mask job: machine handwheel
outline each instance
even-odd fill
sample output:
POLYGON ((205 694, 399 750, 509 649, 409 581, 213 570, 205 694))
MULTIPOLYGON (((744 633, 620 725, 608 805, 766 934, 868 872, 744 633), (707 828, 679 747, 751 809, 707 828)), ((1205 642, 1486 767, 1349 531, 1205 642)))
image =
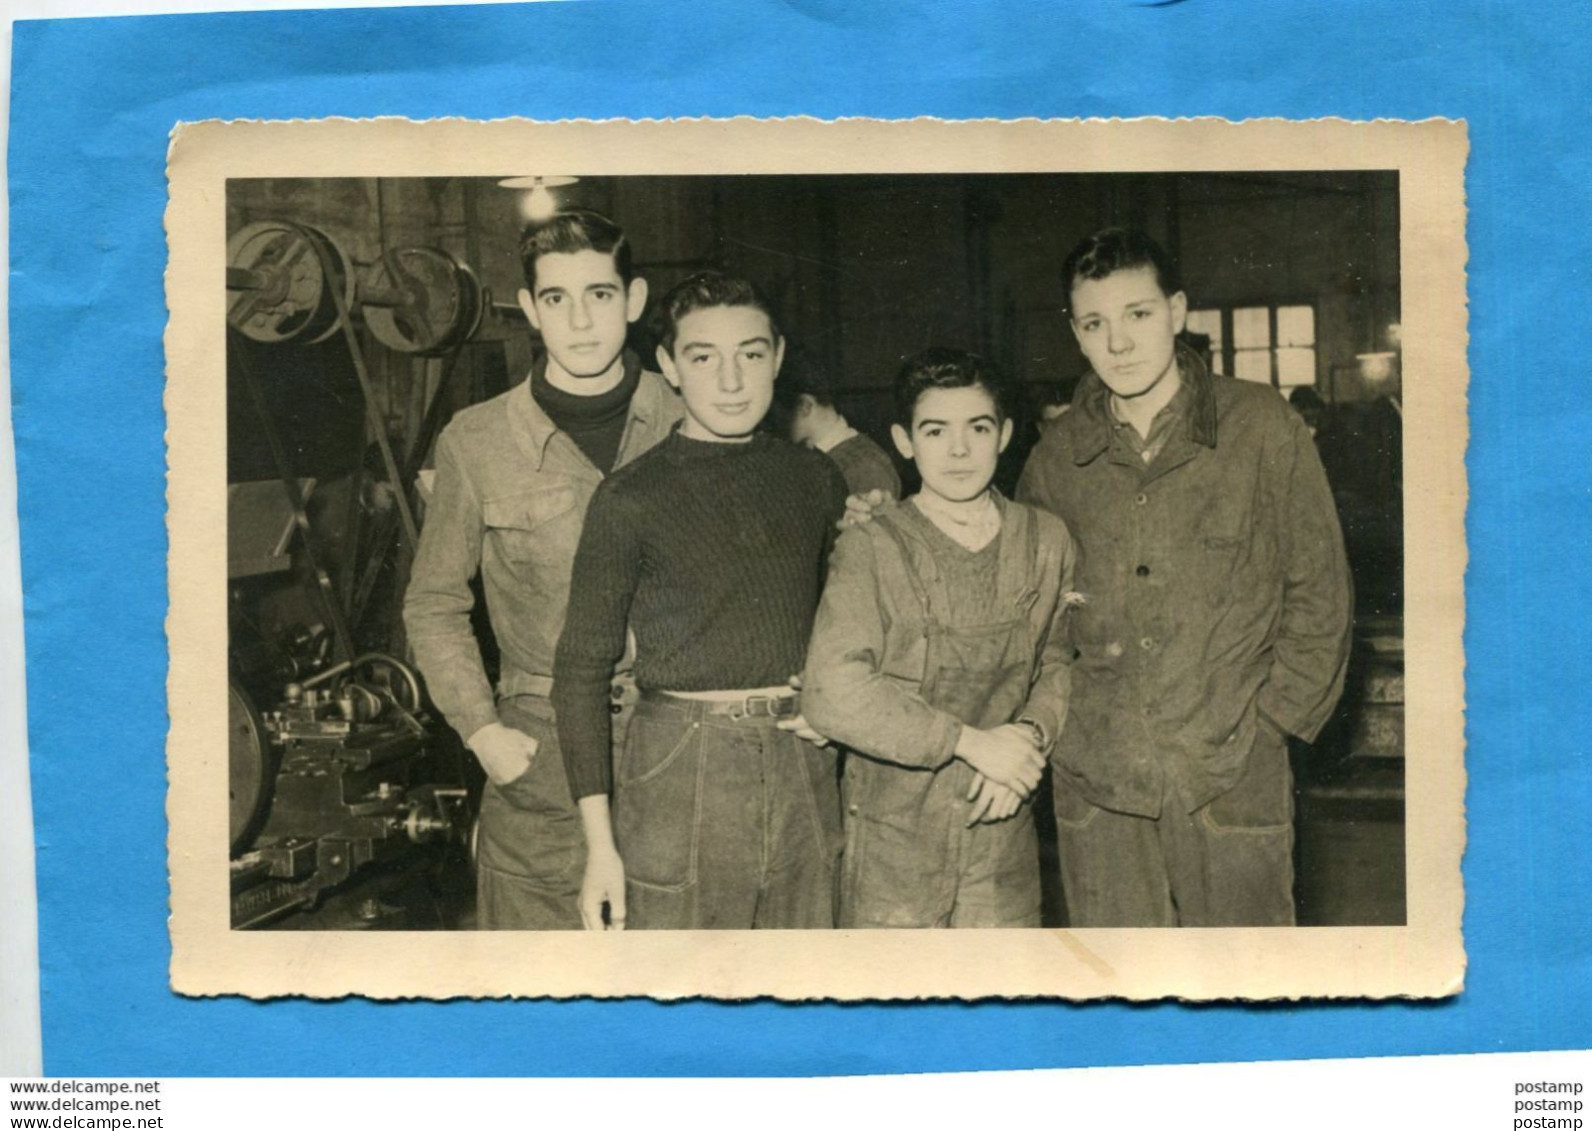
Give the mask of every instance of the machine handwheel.
POLYGON ((231 855, 238 856, 250 846, 268 807, 272 783, 270 748, 262 718, 247 694, 235 681, 229 684, 229 826, 231 855))

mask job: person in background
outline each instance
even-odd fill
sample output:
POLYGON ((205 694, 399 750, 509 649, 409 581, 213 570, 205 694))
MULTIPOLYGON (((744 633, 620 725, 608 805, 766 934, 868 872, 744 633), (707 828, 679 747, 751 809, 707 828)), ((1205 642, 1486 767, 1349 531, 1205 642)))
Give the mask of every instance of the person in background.
POLYGON ((771 403, 783 352, 782 336, 768 305, 748 281, 706 272, 687 279, 664 298, 659 364, 685 401, 686 418, 666 441, 605 481, 593 497, 575 560, 575 579, 555 663, 554 699, 570 791, 577 797, 588 849, 580 909, 587 928, 825 928, 833 926, 840 823, 836 755, 806 726, 792 682, 802 668, 828 557, 847 496, 839 470, 825 456, 757 431, 771 403), (609 680, 626 646, 627 628, 635 640, 635 678, 641 694, 622 752, 610 757, 609 680))
POLYGON ((1318 438, 1326 415, 1326 405, 1315 391, 1307 386, 1299 386, 1291 391, 1288 398, 1288 403, 1300 416, 1313 439, 1318 438))
POLYGON ((1012 438, 1007 388, 991 365, 964 351, 932 348, 906 361, 896 380, 897 421, 891 430, 898 450, 917 466, 923 490, 844 532, 836 547, 803 674, 804 715, 813 727, 849 747, 844 776, 847 834, 842 874, 841 927, 1013 927, 1040 925, 1040 852, 1029 797, 1040 782, 1045 756, 1066 718, 1071 648, 1065 629, 1074 553, 1065 525, 1052 515, 1006 500, 991 486, 999 454, 1012 438))
POLYGON ((1036 433, 1041 434, 1071 409, 1071 391, 1061 383, 1047 383, 1031 387, 1030 394, 1030 417, 1034 422, 1036 433))
POLYGON ((901 495, 900 478, 888 453, 870 437, 858 431, 837 408, 835 387, 812 363, 808 356, 788 360, 776 391, 781 417, 788 422, 789 439, 824 453, 839 467, 851 494, 860 496, 876 490, 893 500, 901 495))
POLYGON ((648 287, 633 273, 630 243, 621 228, 594 212, 570 211, 525 229, 519 247, 526 286, 518 302, 546 347, 526 381, 502 395, 459 412, 438 437, 433 490, 403 609, 409 640, 434 702, 486 771, 477 842, 477 927, 487 929, 579 929, 578 897, 584 870, 584 840, 559 753, 551 700, 554 652, 568 601, 571 570, 588 502, 603 477, 661 441, 683 414, 677 395, 625 347, 628 326, 644 311, 648 287), (491 687, 471 624, 472 581, 478 573, 503 664, 497 688, 491 687))
POLYGON ((1185 322, 1188 301, 1163 250, 1141 232, 1110 228, 1082 241, 1066 259, 1062 273, 1073 331, 1091 367, 1068 413, 1048 429, 1023 470, 1017 497, 1063 519, 1079 545, 1076 586, 1083 597, 1070 625, 1075 652, 1069 714, 1051 758, 1059 856, 1070 923, 1076 927, 1292 925, 1293 794, 1286 737, 1311 740, 1328 720, 1341 693, 1349 651, 1352 601, 1342 536, 1322 465, 1304 423, 1271 388, 1212 374, 1196 354, 1175 341, 1185 322))

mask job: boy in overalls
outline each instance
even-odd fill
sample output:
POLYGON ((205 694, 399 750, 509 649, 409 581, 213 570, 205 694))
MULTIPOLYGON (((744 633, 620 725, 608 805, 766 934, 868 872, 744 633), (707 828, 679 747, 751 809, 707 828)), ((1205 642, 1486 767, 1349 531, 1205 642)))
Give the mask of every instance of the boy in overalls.
POLYGON ((1012 435, 1005 390, 992 366, 966 352, 933 348, 907 361, 896 380, 897 422, 891 430, 899 451, 918 466, 923 490, 847 531, 836 545, 804 672, 803 711, 811 727, 849 747, 844 774, 846 837, 839 922, 842 927, 1015 927, 1040 925, 1039 849, 1029 799, 1066 715, 1070 654, 1062 624, 1070 598, 1074 549, 1062 521, 1006 499, 991 484, 998 458, 1012 435))

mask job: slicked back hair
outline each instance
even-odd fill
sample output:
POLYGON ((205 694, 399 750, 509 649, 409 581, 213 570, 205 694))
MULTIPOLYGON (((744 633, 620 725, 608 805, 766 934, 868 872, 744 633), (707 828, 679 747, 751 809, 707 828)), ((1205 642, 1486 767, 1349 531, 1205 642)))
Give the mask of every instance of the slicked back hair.
POLYGON ((546 220, 526 225, 522 230, 519 243, 520 260, 527 287, 534 296, 536 288, 535 267, 540 257, 551 254, 573 254, 589 250, 611 255, 618 275, 627 289, 633 278, 632 253, 628 239, 622 228, 601 214, 588 210, 571 210, 557 213, 546 220))
POLYGON ((1115 227, 1096 232, 1075 246, 1064 262, 1061 276, 1067 289, 1067 303, 1070 310, 1073 289, 1082 281, 1103 279, 1115 272, 1148 266, 1154 269, 1159 287, 1165 295, 1170 296, 1183 289, 1177 268, 1171 258, 1157 242, 1140 230, 1115 227))
POLYGON ((978 355, 962 350, 943 347, 931 347, 907 359, 898 372, 894 384, 896 420, 910 434, 916 405, 923 395, 937 389, 952 389, 978 386, 989 394, 995 406, 998 421, 1003 422, 1011 417, 1010 386, 996 367, 978 355))
POLYGON ((659 309, 658 339, 663 349, 672 356, 676 342, 679 323, 687 315, 697 310, 718 307, 753 307, 768 316, 775 344, 782 338, 779 323, 770 305, 758 289, 748 280, 714 271, 705 271, 693 275, 675 286, 664 296, 659 309))

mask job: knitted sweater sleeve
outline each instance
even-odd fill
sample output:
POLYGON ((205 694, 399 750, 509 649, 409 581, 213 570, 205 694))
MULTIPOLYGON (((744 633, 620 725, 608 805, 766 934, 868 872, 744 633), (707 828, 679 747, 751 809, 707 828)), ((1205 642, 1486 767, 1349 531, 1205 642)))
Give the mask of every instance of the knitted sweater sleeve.
POLYGON ((611 752, 612 731, 609 704, 610 680, 625 648, 628 619, 641 569, 639 514, 605 484, 593 495, 574 561, 570 596, 565 623, 556 651, 552 700, 557 718, 559 740, 573 798, 609 793, 612 779, 611 752))

